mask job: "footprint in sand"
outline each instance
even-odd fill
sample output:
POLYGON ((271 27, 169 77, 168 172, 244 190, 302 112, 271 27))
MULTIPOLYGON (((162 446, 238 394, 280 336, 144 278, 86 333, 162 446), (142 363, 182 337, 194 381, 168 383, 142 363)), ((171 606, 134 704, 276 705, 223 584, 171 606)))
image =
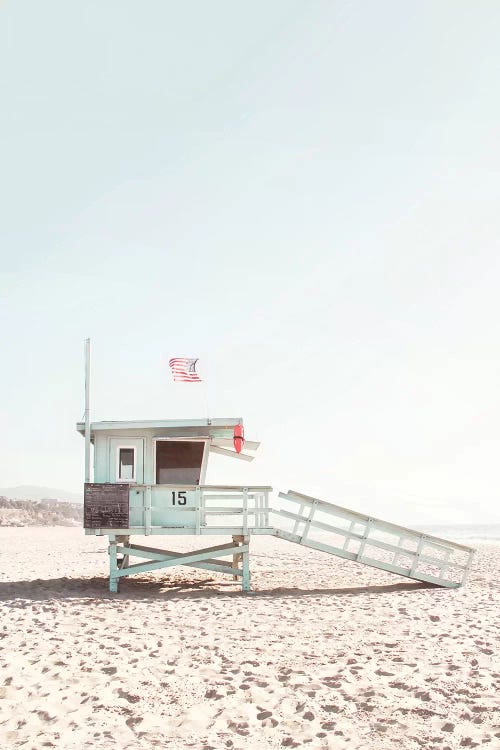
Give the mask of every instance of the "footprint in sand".
POLYGON ((130 703, 135 703, 139 701, 140 700, 140 696, 129 693, 121 688, 118 688, 116 692, 117 692, 119 697, 123 698, 129 702, 130 703))
POLYGON ((261 721, 263 721, 271 717, 273 712, 265 710, 261 710, 257 715, 257 719, 261 721))

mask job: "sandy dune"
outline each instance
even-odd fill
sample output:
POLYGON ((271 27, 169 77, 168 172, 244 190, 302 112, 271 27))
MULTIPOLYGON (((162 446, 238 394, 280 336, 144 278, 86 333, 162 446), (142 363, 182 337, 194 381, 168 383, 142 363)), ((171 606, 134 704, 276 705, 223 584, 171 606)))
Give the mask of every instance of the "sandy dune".
MULTIPOLYGON (((73 528, 1 528, 0 533, 1 664, 0 689, 0 748, 49 748, 86 749, 194 748, 198 750, 285 747, 446 750, 467 747, 500 748, 500 548, 484 547, 479 553, 467 588, 453 591, 430 588, 272 539, 252 540, 253 595, 244 596, 231 580, 201 571, 178 569, 125 580, 118 595, 107 594, 105 541, 73 528)), ((175 539, 164 545, 177 549, 199 546, 194 539, 175 539)))

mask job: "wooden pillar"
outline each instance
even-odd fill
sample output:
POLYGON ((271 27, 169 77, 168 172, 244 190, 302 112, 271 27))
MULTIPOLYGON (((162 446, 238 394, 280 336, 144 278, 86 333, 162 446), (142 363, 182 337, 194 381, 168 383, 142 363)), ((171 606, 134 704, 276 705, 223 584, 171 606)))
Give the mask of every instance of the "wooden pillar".
POLYGON ((109 585, 109 589, 111 593, 117 593, 118 591, 119 577, 116 575, 118 571, 117 558, 117 542, 114 534, 109 536, 109 550, 108 548, 109 556, 110 568, 109 585))
POLYGON ((243 551, 242 556, 242 591, 246 592, 250 592, 250 579, 249 556, 249 552, 250 536, 243 536, 243 544, 245 545, 246 551, 243 551))
MULTIPOLYGON (((130 542, 130 536, 128 535, 120 535, 122 536, 117 536, 117 542, 123 543, 122 544, 126 547, 128 547, 130 542)), ((129 565, 129 556, 128 554, 124 554, 121 566, 122 569, 128 567, 129 565)))
MULTIPOLYGON (((242 555, 239 553, 233 554, 233 568, 238 568, 242 559, 242 555)), ((242 544, 244 537, 240 535, 232 535, 232 539, 235 544, 242 544)), ((239 577, 238 575, 232 575, 233 581, 237 581, 239 577)))

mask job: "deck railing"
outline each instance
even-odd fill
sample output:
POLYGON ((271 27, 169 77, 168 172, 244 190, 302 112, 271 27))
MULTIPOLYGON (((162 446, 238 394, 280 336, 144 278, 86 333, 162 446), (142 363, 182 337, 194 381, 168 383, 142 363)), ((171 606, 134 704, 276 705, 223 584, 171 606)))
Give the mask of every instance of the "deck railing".
POLYGON ((131 500, 130 511, 131 515, 130 527, 146 534, 152 533, 154 528, 182 528, 193 529, 193 533, 198 533, 202 530, 217 529, 241 529, 244 535, 250 529, 261 529, 269 527, 269 494, 273 488, 265 486, 222 486, 212 485, 194 486, 162 484, 158 485, 140 485, 131 486, 132 498, 137 497, 137 505, 131 500))
POLYGON ((220 486, 202 486, 200 490, 200 515, 202 524, 208 527, 213 525, 220 526, 219 522, 215 524, 210 523, 215 518, 228 522, 228 516, 238 523, 228 523, 229 526, 238 525, 243 526, 243 534, 249 527, 256 528, 267 528, 269 524, 269 494, 272 487, 242 487, 220 486))

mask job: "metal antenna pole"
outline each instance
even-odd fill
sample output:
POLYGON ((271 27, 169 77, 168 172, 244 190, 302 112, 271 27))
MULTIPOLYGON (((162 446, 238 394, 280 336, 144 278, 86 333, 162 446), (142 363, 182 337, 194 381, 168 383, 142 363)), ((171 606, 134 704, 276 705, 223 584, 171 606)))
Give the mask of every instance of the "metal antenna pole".
POLYGON ((85 341, 85 413, 84 417, 85 425, 85 481, 86 483, 90 482, 90 340, 88 337, 85 341))

